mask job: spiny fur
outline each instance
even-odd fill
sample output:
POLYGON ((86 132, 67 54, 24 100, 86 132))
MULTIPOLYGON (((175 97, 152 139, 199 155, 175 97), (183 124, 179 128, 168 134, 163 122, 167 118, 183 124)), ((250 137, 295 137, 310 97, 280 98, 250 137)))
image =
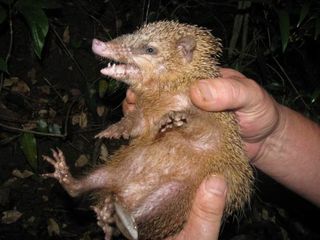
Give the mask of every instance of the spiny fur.
MULTIPOLYGON (((155 42, 159 44, 161 48, 161 54, 170 74, 169 80, 167 75, 163 78, 153 80, 159 82, 157 89, 146 89, 145 86, 138 86, 132 85, 133 90, 135 90, 138 98, 137 105, 143 107, 146 118, 152 116, 156 119, 157 111, 161 115, 168 106, 168 102, 163 99, 171 94, 183 93, 187 94, 190 86, 197 80, 211 78, 219 77, 220 75, 218 68, 218 59, 221 54, 221 45, 220 40, 214 37, 207 29, 196 26, 189 25, 171 21, 162 21, 148 24, 139 29, 132 34, 122 36, 114 40, 114 41, 127 46, 138 47, 143 42, 155 42), (193 59, 191 63, 184 66, 177 66, 179 55, 171 52, 175 50, 177 41, 181 38, 186 36, 190 36, 196 39, 196 47, 194 51, 193 59)), ((227 202, 225 212, 225 216, 242 209, 245 203, 249 201, 252 189, 253 176, 251 167, 243 149, 243 145, 239 133, 239 129, 233 113, 229 112, 219 112, 211 113, 203 112, 201 114, 209 116, 210 121, 216 122, 222 133, 220 148, 216 154, 204 164, 202 172, 195 184, 197 186, 205 176, 214 174, 223 175, 226 179, 228 183, 228 189, 227 202)), ((128 153, 138 145, 149 144, 151 133, 147 132, 137 140, 133 140, 132 144, 128 148, 128 153)), ((122 153, 114 155, 111 165, 116 165, 123 160, 122 153)))

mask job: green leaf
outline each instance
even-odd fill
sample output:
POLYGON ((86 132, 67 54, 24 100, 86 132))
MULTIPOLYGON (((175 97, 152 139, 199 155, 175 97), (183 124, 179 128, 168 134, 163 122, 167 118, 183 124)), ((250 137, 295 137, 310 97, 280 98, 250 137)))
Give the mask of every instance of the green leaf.
POLYGON ((7 66, 7 65, 6 61, 2 58, 0 58, 0 72, 4 72, 8 73, 7 66))
POLYGON ((310 8, 310 2, 306 2, 306 4, 305 2, 301 9, 300 16, 297 26, 298 27, 299 27, 309 12, 310 8))
POLYGON ((20 146, 23 152, 26 157, 28 162, 32 168, 32 169, 36 170, 38 166, 37 155, 37 145, 36 140, 33 134, 29 133, 25 133, 21 135, 20 140, 20 146))
POLYGON ((280 30, 282 45, 282 51, 284 52, 286 49, 289 41, 290 25, 290 21, 288 12, 284 10, 280 10, 278 11, 279 23, 280 30))
POLYGON ((46 36, 48 32, 49 25, 48 24, 48 19, 41 7, 42 7, 42 2, 38 0, 19 0, 15 5, 15 6, 19 12, 23 15, 29 26, 31 31, 32 39, 33 37, 34 48, 36 55, 40 58, 41 58, 41 54, 44 44, 46 36))
POLYGON ((7 16, 7 12, 5 10, 1 5, 0 7, 0 25, 3 21, 4 23, 4 19, 5 20, 7 16))
POLYGON ((99 97, 102 98, 103 98, 108 89, 108 83, 106 79, 102 79, 100 80, 99 81, 98 89, 99 97))

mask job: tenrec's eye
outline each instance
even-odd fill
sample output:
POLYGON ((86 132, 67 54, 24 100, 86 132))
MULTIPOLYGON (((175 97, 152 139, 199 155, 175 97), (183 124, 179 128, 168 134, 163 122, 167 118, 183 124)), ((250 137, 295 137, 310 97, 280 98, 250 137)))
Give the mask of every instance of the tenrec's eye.
POLYGON ((145 50, 147 54, 155 54, 156 53, 156 49, 152 47, 147 47, 146 50, 145 50))

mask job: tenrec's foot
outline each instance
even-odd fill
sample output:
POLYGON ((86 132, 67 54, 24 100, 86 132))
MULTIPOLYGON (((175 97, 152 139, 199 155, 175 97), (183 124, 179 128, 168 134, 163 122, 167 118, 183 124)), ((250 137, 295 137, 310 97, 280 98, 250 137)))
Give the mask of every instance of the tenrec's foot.
POLYGON ((93 206, 92 208, 95 212, 96 213, 98 222, 96 223, 103 229, 105 236, 105 240, 110 240, 112 237, 113 229, 114 228, 109 225, 115 222, 113 217, 114 211, 114 207, 110 197, 107 197, 104 202, 103 204, 99 204, 99 206, 93 206))

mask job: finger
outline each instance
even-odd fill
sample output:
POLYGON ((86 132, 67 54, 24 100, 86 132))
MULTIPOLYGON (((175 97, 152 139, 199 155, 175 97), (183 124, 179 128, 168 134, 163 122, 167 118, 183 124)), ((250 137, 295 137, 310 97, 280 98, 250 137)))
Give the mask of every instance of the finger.
POLYGON ((126 99, 123 101, 122 108, 123 112, 125 115, 129 112, 133 111, 135 108, 135 104, 132 104, 128 103, 126 99))
POLYGON ((229 68, 220 68, 219 70, 223 78, 247 78, 243 74, 233 69, 229 68))
POLYGON ((126 100, 128 104, 135 104, 136 102, 136 96, 134 92, 129 88, 126 93, 126 100))
POLYGON ((207 111, 216 111, 233 110, 237 110, 241 108, 248 108, 254 105, 259 100, 259 96, 262 95, 262 91, 259 87, 255 82, 251 80, 246 78, 240 81, 240 80, 233 78, 214 78, 216 79, 201 80, 196 83, 191 87, 190 92, 190 96, 193 103, 200 108, 207 111))
POLYGON ((135 93, 129 88, 126 93, 126 97, 122 104, 122 108, 123 112, 125 115, 129 112, 133 111, 135 109, 136 97, 135 93))
POLYGON ((221 177, 216 176, 212 176, 206 180, 201 184, 192 207, 189 219, 183 231, 181 239, 190 239, 213 240, 218 239, 219 232, 225 204, 227 187, 225 180, 221 177))

